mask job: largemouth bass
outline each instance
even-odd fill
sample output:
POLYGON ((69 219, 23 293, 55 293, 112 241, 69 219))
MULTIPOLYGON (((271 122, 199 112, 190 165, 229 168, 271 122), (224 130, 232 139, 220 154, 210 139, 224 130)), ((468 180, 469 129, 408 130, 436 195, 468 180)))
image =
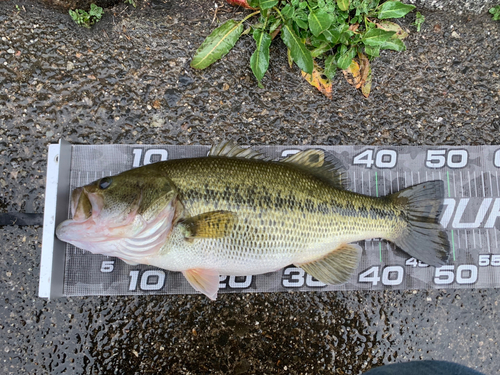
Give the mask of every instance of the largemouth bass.
POLYGON ((208 157, 163 161, 130 170, 111 177, 106 177, 72 191, 71 208, 73 219, 62 222, 56 231, 58 238, 90 252, 119 258, 130 264, 148 264, 168 270, 182 272, 193 288, 212 299, 216 298, 219 285, 219 275, 254 275, 278 270, 291 264, 300 267, 312 276, 327 284, 341 284, 348 281, 357 268, 363 250, 353 242, 373 238, 382 238, 392 242, 411 256, 433 266, 443 265, 448 259, 450 247, 447 235, 439 223, 444 192, 443 181, 429 181, 381 198, 367 196, 347 191, 338 162, 317 150, 303 151, 279 161, 270 161, 251 149, 244 149, 227 142, 212 148, 208 157))

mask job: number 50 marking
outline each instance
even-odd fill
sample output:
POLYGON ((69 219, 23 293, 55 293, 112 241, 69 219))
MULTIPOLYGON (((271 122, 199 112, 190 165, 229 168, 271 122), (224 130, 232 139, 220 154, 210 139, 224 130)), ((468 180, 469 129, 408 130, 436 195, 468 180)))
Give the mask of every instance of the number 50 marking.
POLYGON ((449 150, 448 152, 444 149, 439 149, 437 150, 427 150, 427 156, 425 165, 429 168, 441 168, 445 166, 456 169, 465 167, 468 162, 468 154, 467 150, 449 150))

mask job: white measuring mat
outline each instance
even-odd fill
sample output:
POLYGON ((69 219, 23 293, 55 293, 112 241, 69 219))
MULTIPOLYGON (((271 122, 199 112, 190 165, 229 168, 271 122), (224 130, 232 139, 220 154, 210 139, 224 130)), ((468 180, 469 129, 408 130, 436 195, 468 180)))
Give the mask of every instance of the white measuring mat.
MULTIPOLYGON (((266 146, 257 149, 275 159, 309 148, 319 149, 339 159, 345 167, 349 182, 349 190, 372 196, 383 196, 422 182, 439 179, 445 182, 445 198, 441 223, 446 228, 451 246, 451 256, 448 264, 437 268, 423 264, 387 242, 375 239, 359 242, 364 251, 359 267, 348 283, 340 286, 325 285, 305 273, 302 269, 292 266, 270 274, 247 276, 220 276, 220 292, 272 292, 289 290, 312 291, 325 290, 467 288, 484 288, 500 286, 500 175, 500 146, 439 147, 427 146, 374 147, 369 146, 266 146)), ((161 160, 206 156, 210 146, 107 145, 95 146, 70 144, 63 141, 57 145, 51 145, 49 151, 40 283, 40 296, 46 298, 64 296, 152 294, 183 294, 196 293, 181 274, 145 265, 130 266, 118 259, 92 254, 60 241, 54 237, 56 225, 69 217, 69 199, 71 190, 103 177, 161 160)))

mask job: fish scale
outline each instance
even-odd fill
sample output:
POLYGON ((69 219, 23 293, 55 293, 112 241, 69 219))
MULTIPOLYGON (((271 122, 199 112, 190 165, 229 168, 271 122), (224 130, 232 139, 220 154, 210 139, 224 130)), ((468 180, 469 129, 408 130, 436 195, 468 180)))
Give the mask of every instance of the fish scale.
MULTIPOLYGON (((394 227, 395 213, 377 207, 382 205, 382 200, 336 189, 321 179, 311 179, 311 175, 284 163, 272 163, 259 160, 216 157, 189 159, 189 168, 184 160, 158 163, 177 188, 189 217, 209 211, 218 210, 237 211, 238 221, 235 229, 228 238, 208 241, 202 239, 188 246, 198 246, 198 251, 194 252, 193 266, 200 267, 207 261, 206 253, 210 253, 215 262, 231 259, 221 271, 228 274, 254 273, 262 265, 262 261, 269 260, 269 265, 262 271, 269 272, 280 268, 284 261, 295 262, 305 262, 313 260, 336 247, 339 243, 356 241, 370 236, 375 237, 387 237, 394 227), (366 215, 360 217, 353 205, 348 203, 353 200, 362 200, 357 206, 363 212, 376 212, 375 217, 366 215), (194 190, 192 186, 204 186, 201 191, 194 190), (251 256, 257 252, 258 257, 251 256)), ((181 253, 186 251, 174 243, 164 245, 169 251, 181 253)))

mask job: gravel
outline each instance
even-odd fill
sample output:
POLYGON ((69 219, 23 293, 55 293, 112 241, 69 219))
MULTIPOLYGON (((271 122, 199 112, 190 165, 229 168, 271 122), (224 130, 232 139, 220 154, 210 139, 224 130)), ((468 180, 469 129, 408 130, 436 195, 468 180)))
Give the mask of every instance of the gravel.
MULTIPOLYGON (((254 41, 245 36, 223 60, 205 71, 193 71, 188 65, 193 52, 217 22, 246 13, 218 1, 219 9, 213 25, 215 2, 203 0, 170 1, 147 2, 137 9, 120 5, 107 11, 103 20, 90 30, 77 27, 67 14, 24 1, 0 2, 0 212, 43 212, 47 145, 63 138, 79 144, 133 143, 156 144, 210 144, 228 138, 244 145, 280 144, 439 145, 466 145, 497 144, 500 127, 500 22, 493 22, 483 3, 471 2, 481 14, 464 15, 432 9, 432 2, 421 2, 426 20, 419 34, 412 25, 414 14, 398 22, 411 31, 405 53, 385 52, 373 63, 373 90, 368 100, 347 84, 340 73, 334 80, 333 100, 326 99, 300 77, 297 67, 289 68, 283 43, 273 42, 271 68, 262 83, 266 87, 259 90, 248 65, 254 41)), ((0 371, 5 374, 61 373, 90 374, 194 373, 275 374, 357 374, 379 365, 416 359, 443 359, 463 364, 487 374, 499 374, 498 289, 317 293, 222 294, 215 303, 201 296, 85 297, 46 301, 37 297, 41 236, 41 227, 2 227, 0 251, 0 371)))

